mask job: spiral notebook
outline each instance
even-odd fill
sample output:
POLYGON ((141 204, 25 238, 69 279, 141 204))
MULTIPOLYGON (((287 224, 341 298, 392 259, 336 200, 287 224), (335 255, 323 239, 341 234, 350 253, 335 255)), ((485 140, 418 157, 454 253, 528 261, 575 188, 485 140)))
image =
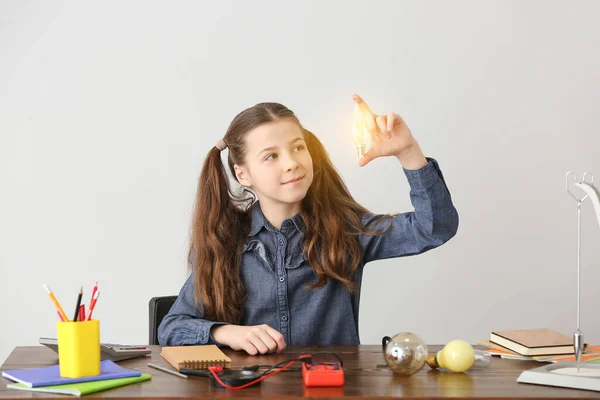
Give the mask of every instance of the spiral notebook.
POLYGON ((224 354, 216 345, 199 345, 197 346, 176 346, 162 347, 161 356, 179 371, 181 368, 200 369, 206 369, 210 366, 220 365, 224 368, 231 368, 231 359, 224 354))

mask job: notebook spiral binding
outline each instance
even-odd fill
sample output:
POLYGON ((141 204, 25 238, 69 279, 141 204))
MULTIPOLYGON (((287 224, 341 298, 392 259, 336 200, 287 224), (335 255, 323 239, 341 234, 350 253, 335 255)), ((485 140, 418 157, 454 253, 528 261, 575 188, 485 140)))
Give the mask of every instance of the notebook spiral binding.
POLYGON ((226 360, 203 361, 195 360, 185 360, 181 363, 183 368, 196 369, 207 369, 212 366, 220 366, 223 368, 231 368, 231 362, 226 360))

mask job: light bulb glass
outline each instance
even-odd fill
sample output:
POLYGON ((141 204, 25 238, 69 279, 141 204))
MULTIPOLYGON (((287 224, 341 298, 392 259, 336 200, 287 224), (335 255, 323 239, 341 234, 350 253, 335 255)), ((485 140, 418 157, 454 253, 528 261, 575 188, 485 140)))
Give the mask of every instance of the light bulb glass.
POLYGON ((404 375, 410 375, 415 373, 422 369, 426 362, 428 355, 427 347, 423 340, 418 336, 409 332, 402 332, 397 334, 393 338, 384 337, 384 355, 386 362, 391 369, 396 373, 404 375))
POLYGON ((475 361, 475 351, 469 343, 463 340, 454 340, 450 342, 440 351, 434 356, 428 358, 428 365, 433 368, 439 367, 447 369, 454 372, 464 372, 470 369, 473 365, 475 361))
POLYGON ((355 107, 352 120, 352 139, 357 151, 359 158, 362 158, 366 154, 370 139, 369 133, 363 117, 363 113, 358 104, 355 104, 355 107))
POLYGON ((475 358, 474 362, 473 367, 486 367, 490 365, 491 361, 491 354, 485 351, 481 350, 475 350, 477 349, 474 350, 475 354, 475 358))

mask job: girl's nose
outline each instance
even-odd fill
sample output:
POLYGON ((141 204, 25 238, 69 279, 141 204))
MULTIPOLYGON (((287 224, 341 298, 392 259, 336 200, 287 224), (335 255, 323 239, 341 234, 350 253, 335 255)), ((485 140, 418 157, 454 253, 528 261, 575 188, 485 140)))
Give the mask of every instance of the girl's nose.
POLYGON ((298 167, 298 163, 296 159, 292 156, 294 155, 288 155, 285 159, 285 167, 286 171, 289 171, 294 169, 298 167))

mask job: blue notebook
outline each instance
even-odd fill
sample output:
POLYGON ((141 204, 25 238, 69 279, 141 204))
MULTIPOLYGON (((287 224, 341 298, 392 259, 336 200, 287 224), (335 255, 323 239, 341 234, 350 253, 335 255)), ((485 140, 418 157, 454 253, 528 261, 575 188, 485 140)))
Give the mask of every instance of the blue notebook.
POLYGON ((141 372, 128 370, 120 366, 109 360, 104 360, 100 362, 101 371, 101 375, 77 378, 64 378, 60 376, 59 365, 32 369, 26 369, 2 371, 2 376, 6 378, 23 384, 30 388, 35 387, 59 385, 82 382, 96 381, 120 378, 137 377, 141 376, 141 372))

